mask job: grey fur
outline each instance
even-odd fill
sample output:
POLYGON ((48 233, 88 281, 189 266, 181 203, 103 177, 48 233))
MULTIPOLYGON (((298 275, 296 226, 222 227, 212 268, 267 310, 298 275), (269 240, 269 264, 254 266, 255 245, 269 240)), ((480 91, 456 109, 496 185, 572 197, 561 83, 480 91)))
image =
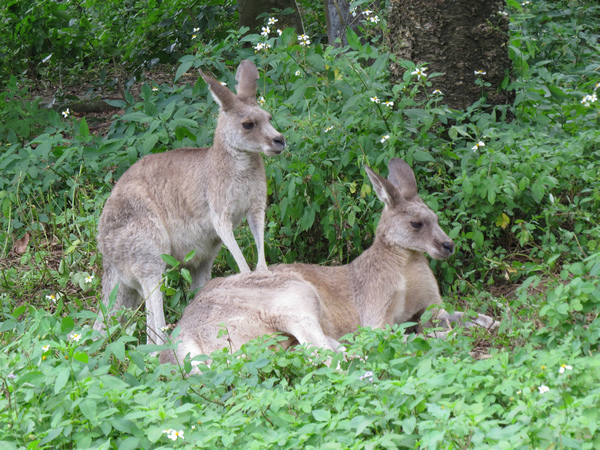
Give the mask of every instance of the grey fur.
MULTIPOLYGON (((413 170, 403 161, 396 158, 389 163, 390 174, 387 180, 366 167, 367 173, 378 196, 385 204, 372 246, 350 264, 332 267, 304 264, 279 265, 271 266, 269 272, 244 273, 225 278, 211 280, 185 310, 179 325, 181 330, 175 341, 181 341, 175 353, 167 349, 160 354, 161 362, 181 363, 186 355, 209 354, 217 349, 228 348, 234 351, 249 340, 265 334, 282 333, 290 338, 283 344, 306 343, 329 349, 340 350, 338 340, 346 334, 354 332, 359 325, 377 328, 390 324, 417 321, 430 305, 442 303, 438 285, 423 251, 436 259, 447 259, 454 251, 454 243, 440 228, 436 214, 419 198, 413 170), (221 323, 225 324, 229 335, 217 338, 221 323)), ((457 321, 464 320, 460 312, 452 316, 440 309, 439 318, 457 321)), ((482 315, 482 322, 474 321, 478 325, 490 325, 494 321, 482 315)))
MULTIPOLYGON (((200 72, 221 109, 211 148, 182 148, 144 157, 125 172, 114 188, 101 215, 98 233, 98 246, 103 255, 103 303, 108 306, 111 290, 120 284, 115 309, 137 307, 145 299, 147 315, 147 338, 149 343, 163 343, 165 336, 163 330, 165 323, 160 285, 166 265, 159 255, 169 254, 181 261, 191 250, 197 250, 194 258, 185 265, 192 275, 192 290, 202 286, 210 279, 213 262, 223 242, 232 253, 241 272, 250 271, 232 232, 246 216, 257 246, 258 260, 257 269, 267 270, 264 252, 264 219, 267 191, 265 171, 261 154, 278 155, 285 147, 284 137, 270 125, 271 116, 256 103, 258 71, 251 61, 245 60, 237 69, 238 96, 212 77, 200 72)), ((93 329, 103 332, 105 325, 100 316, 93 329)))

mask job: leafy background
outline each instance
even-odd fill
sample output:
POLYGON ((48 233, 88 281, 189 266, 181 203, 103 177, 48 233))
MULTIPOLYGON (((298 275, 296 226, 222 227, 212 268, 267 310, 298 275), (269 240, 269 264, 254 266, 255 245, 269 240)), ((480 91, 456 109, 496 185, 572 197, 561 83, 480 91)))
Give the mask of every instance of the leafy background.
MULTIPOLYGON (((508 2, 512 72, 507 88, 515 91, 515 104, 491 109, 483 99, 465 110, 449 110, 435 90, 435 75, 417 78, 411 61, 397 61, 408 69, 402 83, 391 85, 386 69, 393 57, 378 36, 386 26, 384 9, 377 11, 380 23, 364 22, 364 39, 349 32, 347 48, 323 46, 324 29, 310 25, 311 45, 301 45, 292 29, 262 37, 237 31, 235 5, 232 1, 187 2, 87 1, 57 3, 33 0, 0 5, 1 29, 0 157, 1 335, 0 441, 5 448, 171 448, 175 446, 261 448, 392 448, 421 446, 431 448, 595 448, 599 443, 599 288, 600 110, 594 96, 600 88, 598 32, 600 9, 592 0, 508 2), (412 335, 402 340, 404 325, 385 330, 366 329, 348 338, 350 359, 343 361, 336 354, 331 368, 323 364, 329 354, 302 348, 290 353, 269 349, 266 337, 233 354, 218 352, 202 374, 187 378, 160 365, 145 342, 143 311, 129 311, 124 326, 114 325, 106 338, 95 339, 90 329, 100 293, 101 263, 95 240, 98 217, 114 183, 130 165, 144 155, 183 146, 210 146, 217 108, 204 83, 189 75, 198 67, 233 86, 235 69, 242 59, 252 59, 260 69, 259 92, 290 147, 286 154, 266 159, 269 196, 266 236, 268 262, 348 263, 371 243, 381 207, 362 168, 367 163, 386 175, 387 160, 399 155, 414 167, 421 194, 458 247, 451 261, 432 263, 448 308, 491 314, 503 323, 496 334, 458 330, 446 342, 412 335), (67 86, 88 79, 93 95, 121 89, 122 99, 108 101, 120 111, 107 117, 62 115, 71 100, 67 86), (166 430, 184 431, 173 442, 166 430), (43 86, 52 98, 35 98, 43 86), (25 252, 17 248, 25 237, 30 239, 25 252), (257 43, 269 43, 272 47, 257 51, 257 43)), ((175 266, 164 277, 168 321, 176 322, 189 298, 186 273, 175 266)), ((249 261, 256 262, 251 232, 243 225, 237 235, 249 261)), ((215 276, 235 272, 234 260, 224 249, 215 264, 215 276)), ((321 18, 320 4, 300 1, 305 17, 321 18)))

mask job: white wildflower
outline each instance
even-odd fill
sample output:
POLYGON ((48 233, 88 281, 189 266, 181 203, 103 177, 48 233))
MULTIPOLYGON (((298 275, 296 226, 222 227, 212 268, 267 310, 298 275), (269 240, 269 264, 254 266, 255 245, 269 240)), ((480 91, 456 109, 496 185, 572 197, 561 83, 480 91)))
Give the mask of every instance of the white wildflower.
POLYGON ((334 127, 332 126, 328 127, 323 131, 327 132, 331 131, 334 127))
POLYGON ((158 91, 160 89, 157 87, 153 87, 152 90, 154 92, 158 91))
POLYGON ((282 34, 282 30, 280 29, 278 29, 276 30, 279 36, 283 35, 282 34))
POLYGON ((365 374, 361 376, 360 379, 362 381, 366 379, 372 383, 373 381, 373 377, 374 375, 372 371, 368 371, 364 373, 365 374))
POLYGON ((486 72, 481 70, 478 70, 473 72, 475 73, 473 74, 478 75, 486 75, 486 72))
POLYGON ((52 301, 50 302, 56 303, 57 301, 61 296, 60 292, 55 295, 54 294, 46 295, 46 299, 52 301))
POLYGON ((302 46, 306 46, 310 45, 311 42, 309 36, 304 34, 303 34, 299 36, 300 42, 301 40, 300 45, 302 46))
POLYGON ((386 107, 391 107, 395 104, 394 103, 393 101, 386 101, 382 103, 384 104, 382 105, 388 106, 386 107))
POLYGON ((62 112, 63 117, 66 118, 72 113, 70 111, 68 107, 66 110, 62 112))
POLYGON ((418 75, 416 76, 420 79, 422 77, 426 77, 427 75, 425 72, 426 68, 416 68, 412 73, 411 71, 411 75, 418 75))
POLYGON ((544 385, 542 385, 538 387, 539 393, 542 394, 549 392, 550 388, 544 385))
POLYGON ((472 147, 472 150, 475 151, 479 149, 480 148, 485 146, 485 143, 482 141, 480 141, 476 143, 474 147, 472 147))
POLYGON ((385 143, 389 138, 390 136, 388 135, 384 135, 381 139, 380 141, 381 143, 385 143))
POLYGON ((184 431, 182 430, 178 431, 171 429, 167 429, 169 430, 163 430, 163 433, 167 433, 167 438, 172 439, 170 440, 175 441, 179 438, 184 439, 184 435, 183 437, 184 431))
POLYGON ((582 104, 586 107, 590 107, 592 103, 597 101, 597 95, 595 92, 591 95, 587 95, 581 100, 581 104, 582 104))
POLYGON ((261 105, 265 104, 266 101, 264 97, 262 96, 260 96, 258 100, 258 103, 261 105))
POLYGON ((261 35, 267 37, 270 32, 270 28, 268 27, 262 27, 262 30, 261 35))
POLYGON ((94 275, 90 275, 85 278, 85 283, 91 283, 93 281, 94 277, 94 275))
POLYGON ((441 90, 437 89, 435 89, 432 93, 432 94, 437 95, 441 95, 443 94, 441 90))
POLYGON ((368 16, 373 13, 371 12, 373 11, 366 9, 368 10, 366 10, 362 13, 365 14, 367 16, 368 16))
POLYGON ((381 20, 380 19, 378 16, 374 16, 369 18, 369 21, 373 23, 377 23, 381 20))
POLYGON ((572 370, 572 366, 564 364, 563 363, 559 369, 559 373, 561 374, 565 372, 567 370, 572 370))
POLYGON ((295 76, 300 76, 301 75, 301 71, 299 70, 298 69, 295 73, 295 76))
POLYGON ((278 19, 274 18, 275 17, 270 17, 268 20, 268 25, 274 25, 277 21, 278 23, 278 19))
POLYGON ((43 352, 46 352, 50 349, 50 345, 46 345, 42 347, 43 352))
POLYGON ((370 100, 375 103, 380 103, 380 99, 376 96, 372 97, 370 97, 370 100))
POLYGON ((69 340, 70 341, 79 342, 82 336, 81 334, 77 333, 71 333, 68 338, 69 340))

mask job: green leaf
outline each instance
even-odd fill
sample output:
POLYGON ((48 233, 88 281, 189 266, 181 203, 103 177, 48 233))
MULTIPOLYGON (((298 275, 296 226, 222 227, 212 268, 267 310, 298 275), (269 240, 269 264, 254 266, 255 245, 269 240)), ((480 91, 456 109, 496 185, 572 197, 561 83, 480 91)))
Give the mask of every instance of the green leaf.
POLYGON ((388 54, 384 53, 372 64, 369 71, 371 79, 375 80, 385 71, 387 71, 388 65, 388 54))
POLYGON ((70 333, 74 328, 74 321, 72 317, 68 316, 67 316, 62 319, 61 324, 61 331, 63 334, 70 333))
POLYGON ((531 187, 531 191, 533 199, 537 202, 535 203, 540 203, 543 199, 546 190, 544 185, 538 179, 531 187))
POLYGON ((177 105, 177 100, 176 102, 174 98, 166 107, 163 112, 159 114, 159 118, 164 121, 165 121, 169 120, 172 116, 174 112, 177 105))
POLYGON ((363 47, 360 42, 360 40, 356 32, 354 32, 349 26, 347 29, 346 35, 349 46, 354 50, 359 51, 363 51, 363 47))
POLYGON ((55 428, 51 429, 45 437, 40 441, 39 445, 42 446, 52 441, 62 433, 64 429, 64 427, 58 427, 60 428, 55 428))
POLYGON ((402 421, 402 427, 403 431, 407 434, 412 434, 416 427, 416 418, 413 416, 411 416, 402 421))
POLYGON ((149 354, 147 353, 159 352, 163 350, 169 349, 170 345, 163 345, 149 344, 147 345, 140 345, 136 348, 139 352, 149 354))
POLYGON ((173 267, 175 267, 179 266, 180 262, 177 259, 170 255, 166 254, 161 254, 161 258, 168 264, 173 267))
POLYGON ((139 368, 143 370, 145 370, 145 363, 143 357, 141 353, 137 351, 132 350, 127 353, 128 358, 139 368))
POLYGON ((482 232, 478 230, 474 230, 472 233, 472 238, 476 245, 476 248, 483 248, 484 242, 484 236, 482 232))
POLYGON ((151 443, 155 443, 160 439, 163 434, 163 428, 161 427, 151 427, 148 431, 147 436, 149 440, 151 443))
POLYGON ((18 318, 26 311, 27 307, 26 305, 22 305, 16 308, 15 308, 11 315, 16 319, 20 319, 18 318))
POLYGON ((54 393, 55 395, 59 393, 66 384, 70 377, 71 372, 69 368, 68 367, 65 367, 61 368, 59 373, 54 382, 54 393))
POLYGON ((107 354, 113 354, 117 359, 121 361, 125 361, 125 347, 124 342, 123 342, 119 339, 118 341, 110 343, 107 347, 106 350, 107 354))
POLYGON ((194 62, 194 60, 189 59, 187 60, 182 62, 182 63, 178 68, 175 75, 174 80, 174 82, 178 82, 176 81, 193 66, 194 62))
POLYGON ((122 120, 127 121, 144 123, 148 123, 152 121, 153 117, 147 115, 141 112, 131 112, 133 113, 129 113, 122 116, 122 120))
POLYGON ((355 417, 351 420, 350 425, 354 428, 356 428, 356 436, 358 436, 363 432, 365 428, 372 424, 376 420, 376 416, 365 416, 361 415, 355 417))
POLYGON ((435 162, 435 158, 432 157, 428 152, 421 150, 415 150, 413 153, 413 157, 415 161, 422 162, 435 162))
POLYGON ((87 364, 89 361, 89 356, 87 353, 81 352, 76 352, 72 358, 85 364, 87 364))
POLYGON ((127 148, 127 155, 129 164, 132 165, 137 161, 138 157, 138 153, 136 148, 132 146, 127 148))
MULTIPOLYGON (((150 153, 152 149, 153 149, 159 138, 159 135, 155 133, 156 134, 151 134, 144 136, 143 142, 142 146, 144 154, 146 154, 150 153)), ((136 154, 136 160, 137 158, 137 152, 136 154)))
POLYGON ((81 122, 80 120, 79 132, 81 136, 85 139, 87 139, 89 136, 89 128, 85 119, 85 117, 82 117, 81 122))
POLYGON ((330 411, 326 410, 314 410, 313 409, 312 414, 315 419, 320 422, 329 422, 331 419, 331 415, 330 411))
POLYGON ((97 402, 89 398, 85 398, 79 405, 79 407, 84 416, 91 422, 97 422, 97 402))

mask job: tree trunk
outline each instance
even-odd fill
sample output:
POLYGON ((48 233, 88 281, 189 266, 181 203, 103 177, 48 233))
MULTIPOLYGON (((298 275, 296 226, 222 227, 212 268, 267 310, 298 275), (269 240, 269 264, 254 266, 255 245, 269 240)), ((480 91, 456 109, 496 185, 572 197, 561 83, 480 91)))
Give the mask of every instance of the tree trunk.
MULTIPOLYGON (((434 89, 439 89, 445 95, 444 102, 454 109, 463 109, 480 99, 482 94, 487 97, 487 103, 493 105, 512 103, 513 94, 499 89, 511 68, 506 42, 508 41, 508 17, 498 12, 504 10, 504 0, 390 0, 391 8, 388 21, 390 49, 400 59, 409 60, 420 66, 425 63, 429 63, 427 73, 440 72, 445 74, 431 80, 434 89), (478 78, 482 80, 487 86, 480 86, 475 83, 478 78)), ((401 81, 405 69, 394 63, 391 68, 393 79, 401 81)))
POLYGON ((346 29, 353 18, 350 12, 349 2, 345 0, 323 0, 325 11, 328 40, 328 44, 336 46, 342 46, 347 45, 346 29), (335 42, 339 37, 341 44, 335 42))
POLYGON ((267 18, 256 19, 261 13, 268 13, 278 20, 275 25, 270 26, 272 32, 277 29, 294 28, 297 34, 304 34, 304 28, 302 20, 296 0, 238 0, 239 26, 244 26, 249 28, 251 33, 261 33, 262 27, 266 26, 267 18), (287 8, 291 8, 293 13, 284 15, 280 13, 287 8))

